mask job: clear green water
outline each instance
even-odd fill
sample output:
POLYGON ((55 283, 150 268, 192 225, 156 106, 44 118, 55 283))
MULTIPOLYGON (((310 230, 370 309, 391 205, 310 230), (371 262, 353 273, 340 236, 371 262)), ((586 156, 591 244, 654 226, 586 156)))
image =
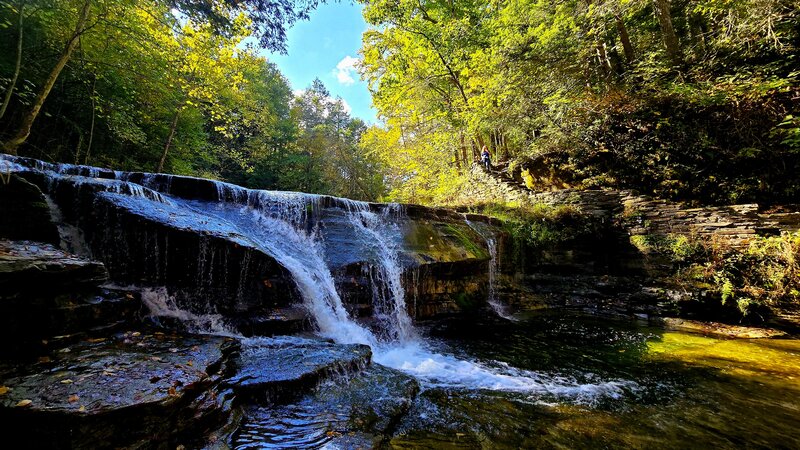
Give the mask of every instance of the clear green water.
POLYGON ((791 339, 724 340, 637 324, 561 313, 532 313, 516 323, 492 321, 478 323, 473 319, 461 319, 433 324, 427 333, 449 351, 470 359, 501 362, 521 369, 561 374, 581 380, 616 379, 635 381, 637 387, 618 398, 601 397, 588 401, 575 401, 561 398, 445 388, 428 388, 421 393, 388 442, 390 448, 746 448, 800 448, 800 340, 791 339))

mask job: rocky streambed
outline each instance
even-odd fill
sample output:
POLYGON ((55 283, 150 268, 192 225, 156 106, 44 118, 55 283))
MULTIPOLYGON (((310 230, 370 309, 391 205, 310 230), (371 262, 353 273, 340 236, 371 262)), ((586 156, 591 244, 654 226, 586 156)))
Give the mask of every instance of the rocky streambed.
POLYGON ((378 443, 409 405, 419 387, 412 377, 372 363, 369 346, 336 344, 310 335, 305 338, 298 336, 250 338, 188 333, 165 326, 152 318, 138 291, 99 286, 109 280, 102 264, 65 253, 46 243, 0 241, 0 276, 4 288, 0 297, 7 308, 1 333, 6 341, 0 366, 0 425, 5 439, 33 448, 173 448, 178 445, 197 447, 230 443, 234 432, 240 441, 250 420, 263 420, 263 405, 275 405, 293 401, 342 403, 351 397, 353 418, 337 420, 337 433, 353 442, 378 443), (339 382, 336 399, 315 394, 319 385, 333 381, 339 382))
POLYGON ((0 188, 4 214, 0 219, 0 338, 0 429, 5 440, 29 448, 355 448, 689 447, 794 447, 798 436, 800 345, 791 335, 688 321, 614 320, 582 315, 563 309, 501 317, 489 303, 510 302, 519 309, 552 303, 540 299, 552 284, 552 297, 590 302, 593 311, 615 310, 634 318, 654 319, 655 304, 627 302, 637 291, 628 277, 609 277, 600 271, 625 264, 604 264, 593 249, 550 249, 527 261, 537 269, 523 276, 520 286, 512 286, 520 271, 504 251, 503 232, 490 219, 413 206, 379 205, 303 194, 250 191, 210 180, 119 172, 6 158, 11 181, 0 188), (604 303, 624 305, 604 310, 604 303))

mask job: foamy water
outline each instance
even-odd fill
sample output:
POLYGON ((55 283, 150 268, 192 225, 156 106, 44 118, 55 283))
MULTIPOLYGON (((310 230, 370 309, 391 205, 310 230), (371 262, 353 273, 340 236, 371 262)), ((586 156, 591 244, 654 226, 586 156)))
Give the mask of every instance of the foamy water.
POLYGON ((373 360, 380 364, 400 370, 418 379, 425 388, 439 387, 472 390, 486 390, 519 393, 534 396, 552 396, 564 398, 581 403, 589 403, 600 397, 611 398, 621 398, 625 393, 637 390, 638 386, 635 382, 624 380, 600 380, 590 383, 582 383, 572 377, 544 373, 519 369, 500 362, 480 362, 461 358, 431 349, 426 342, 414 342, 381 347, 374 349, 373 360))

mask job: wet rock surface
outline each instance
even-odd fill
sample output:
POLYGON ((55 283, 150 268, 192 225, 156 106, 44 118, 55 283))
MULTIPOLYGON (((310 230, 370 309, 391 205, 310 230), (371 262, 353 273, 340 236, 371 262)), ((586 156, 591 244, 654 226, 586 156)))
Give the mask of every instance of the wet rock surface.
POLYGON ((160 446, 187 438, 189 430, 202 433, 204 428, 220 420, 219 416, 224 409, 224 397, 213 395, 212 388, 218 383, 226 355, 236 348, 235 341, 218 337, 169 336, 150 329, 89 340, 56 350, 39 358, 37 363, 5 361, 0 369, 3 388, 0 397, 0 423, 4 429, 3 435, 12 442, 25 442, 34 447, 65 448, 94 448, 131 445, 143 439, 153 441, 144 448, 160 446))
POLYGON ((87 287, 94 287, 105 281, 109 277, 102 263, 69 254, 49 244, 29 241, 16 241, 0 240, 0 298, 10 298, 29 293, 56 293, 72 291, 87 287))
POLYGON ((758 339, 772 338, 786 336, 786 332, 774 329, 732 325, 712 322, 704 322, 693 320, 688 320, 677 318, 664 318, 656 322, 662 323, 667 330, 676 330, 721 338, 758 339))
POLYGON ((290 398, 314 387, 325 379, 335 375, 355 372, 369 365, 372 353, 368 346, 356 344, 336 344, 321 340, 284 336, 272 338, 264 338, 248 341, 234 359, 232 365, 237 373, 226 381, 226 385, 243 397, 249 397, 257 400, 280 401, 290 398))
POLYGON ((252 405, 244 409, 244 419, 240 427, 230 439, 230 446, 238 449, 255 448, 375 448, 382 444, 392 432, 401 418, 410 408, 419 390, 419 385, 415 379, 398 371, 376 364, 360 373, 322 384, 312 393, 291 404, 270 406, 252 405))
POLYGON ((57 244, 59 240, 58 231, 51 218, 49 207, 43 194, 36 186, 18 175, 10 174, 4 175, 0 167, 0 227, 0 238, 16 240, 30 240, 57 244))

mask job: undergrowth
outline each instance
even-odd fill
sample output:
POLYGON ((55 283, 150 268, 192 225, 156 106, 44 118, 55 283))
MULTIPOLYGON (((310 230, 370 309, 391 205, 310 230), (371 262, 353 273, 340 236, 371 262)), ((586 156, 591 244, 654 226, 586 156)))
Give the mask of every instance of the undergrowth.
POLYGON ((541 203, 530 205, 504 205, 493 203, 470 207, 471 212, 483 214, 501 220, 506 231, 513 237, 515 242, 520 242, 532 248, 544 248, 596 235, 600 232, 601 223, 582 212, 579 207, 572 205, 552 205, 541 203))
POLYGON ((674 279, 678 284, 693 288, 702 287, 717 295, 708 296, 706 301, 721 302, 722 306, 735 306, 745 319, 763 319, 763 313, 771 309, 796 305, 800 298, 800 232, 784 232, 780 236, 754 237, 745 247, 734 247, 720 239, 681 235, 655 236, 647 235, 631 236, 631 243, 644 253, 656 252, 668 256, 676 269, 674 279))

